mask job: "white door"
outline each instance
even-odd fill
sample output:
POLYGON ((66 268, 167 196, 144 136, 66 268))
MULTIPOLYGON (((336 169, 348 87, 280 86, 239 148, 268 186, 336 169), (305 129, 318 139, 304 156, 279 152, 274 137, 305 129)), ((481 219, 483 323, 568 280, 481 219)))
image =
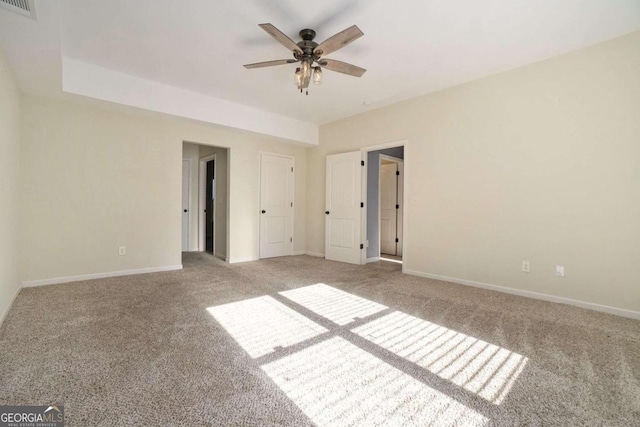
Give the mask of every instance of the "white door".
POLYGON ((189 212, 190 190, 190 161, 183 159, 182 172, 182 251, 184 252, 189 251, 189 222, 190 216, 189 212))
POLYGON ((260 208, 260 258, 265 258, 292 255, 293 249, 293 191, 294 163, 293 158, 263 153, 261 157, 260 208))
POLYGON ((404 208, 403 204, 404 198, 404 162, 398 162, 398 173, 397 178, 398 182, 397 189, 397 203, 399 207, 397 211, 397 228, 396 226, 397 233, 396 235, 398 242, 396 246, 396 256, 403 256, 403 214, 404 208))
POLYGON ((362 210, 361 206, 362 184, 362 177, 361 152, 354 152, 327 156, 326 165, 325 257, 325 259, 355 264, 363 264, 363 248, 361 234, 362 210))
POLYGON ((380 250, 381 254, 397 255, 397 219, 398 215, 397 202, 397 196, 398 192, 397 183, 397 163, 380 164, 380 250))

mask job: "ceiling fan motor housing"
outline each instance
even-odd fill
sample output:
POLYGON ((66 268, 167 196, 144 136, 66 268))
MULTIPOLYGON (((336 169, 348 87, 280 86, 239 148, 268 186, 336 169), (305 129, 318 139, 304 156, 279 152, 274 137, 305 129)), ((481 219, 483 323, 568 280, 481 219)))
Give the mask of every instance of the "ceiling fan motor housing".
POLYGON ((319 44, 313 41, 316 35, 315 31, 311 29, 304 29, 299 32, 299 34, 302 39, 300 42, 296 43, 300 48, 303 54, 302 57, 309 57, 313 56, 314 50, 319 44))

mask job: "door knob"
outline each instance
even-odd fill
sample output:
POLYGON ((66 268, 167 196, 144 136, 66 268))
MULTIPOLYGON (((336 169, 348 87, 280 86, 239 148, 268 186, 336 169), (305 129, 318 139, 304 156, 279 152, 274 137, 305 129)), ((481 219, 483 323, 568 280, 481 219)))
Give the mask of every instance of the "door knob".
POLYGON ((189 211, 186 209, 184 209, 185 214, 187 212, 189 211))
POLYGON ((262 210, 261 212, 262 214, 266 213, 266 210, 262 210))
POLYGON ((329 215, 330 213, 331 212, 327 210, 326 212, 325 210, 325 214, 329 215))

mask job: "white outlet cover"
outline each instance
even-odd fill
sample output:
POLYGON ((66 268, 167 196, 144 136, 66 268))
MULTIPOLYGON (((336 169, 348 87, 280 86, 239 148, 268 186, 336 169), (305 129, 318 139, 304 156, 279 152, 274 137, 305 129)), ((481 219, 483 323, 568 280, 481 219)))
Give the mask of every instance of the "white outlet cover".
POLYGON ((560 277, 564 277, 565 273, 564 266, 556 266, 556 276, 560 277))
POLYGON ((522 271, 527 273, 531 271, 530 268, 530 262, 528 261, 522 261, 522 271))

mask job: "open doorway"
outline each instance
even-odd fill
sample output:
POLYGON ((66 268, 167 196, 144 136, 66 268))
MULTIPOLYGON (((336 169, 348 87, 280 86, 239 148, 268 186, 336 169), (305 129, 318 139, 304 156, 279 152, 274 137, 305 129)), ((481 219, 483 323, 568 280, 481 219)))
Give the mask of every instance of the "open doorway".
MULTIPOLYGON (((228 148, 210 146, 183 142, 183 162, 188 160, 191 166, 189 174, 190 178, 189 195, 190 207, 187 220, 189 224, 188 228, 183 227, 183 242, 184 240, 184 231, 188 232, 188 251, 194 251, 205 252, 224 260, 228 259, 228 240, 227 236, 228 224, 228 180, 228 148)), ((183 184, 183 200, 185 200, 184 192, 187 187, 183 184)))
POLYGON ((200 160, 201 168, 204 169, 204 173, 205 181, 200 183, 204 192, 200 192, 205 201, 201 201, 204 206, 204 223, 203 227, 205 244, 204 251, 213 254, 215 253, 215 203, 216 199, 215 190, 216 186, 215 183, 216 155, 214 154, 200 160))
POLYGON ((403 250, 402 239, 403 217, 403 189, 404 163, 403 159, 382 154, 379 157, 379 216, 380 258, 382 259, 402 262, 402 254, 403 250))
POLYGON ((404 184, 404 146, 395 147, 367 152, 367 201, 366 206, 367 262, 374 262, 380 260, 402 263, 403 251, 404 184))

